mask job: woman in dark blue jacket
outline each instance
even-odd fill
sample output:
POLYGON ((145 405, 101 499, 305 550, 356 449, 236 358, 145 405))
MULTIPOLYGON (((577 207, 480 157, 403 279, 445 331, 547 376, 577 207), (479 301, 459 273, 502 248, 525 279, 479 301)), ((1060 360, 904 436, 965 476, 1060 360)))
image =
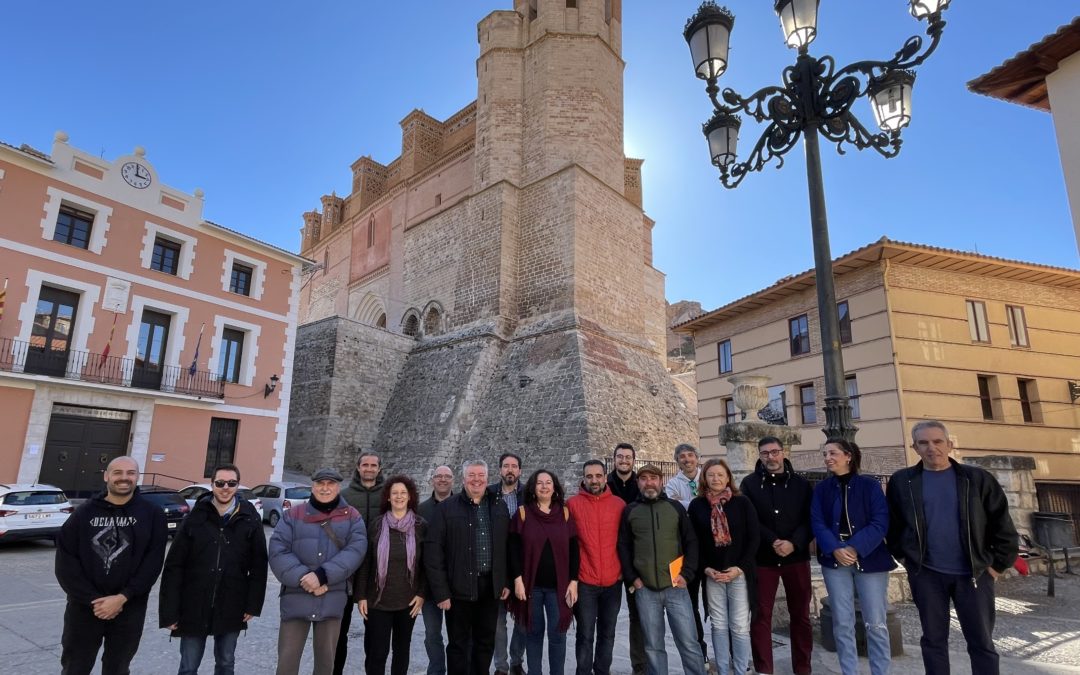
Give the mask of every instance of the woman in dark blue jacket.
POLYGON ((841 670, 844 675, 859 675, 855 636, 855 590, 857 590, 866 631, 869 661, 872 675, 884 675, 889 672, 891 657, 889 636, 886 620, 888 573, 896 566, 885 545, 884 538, 888 528, 888 507, 881 485, 874 479, 859 475, 861 453, 857 445, 840 438, 829 438, 824 445, 823 454, 826 467, 832 475, 815 487, 811 507, 811 524, 817 542, 818 556, 832 609, 833 628, 841 670))

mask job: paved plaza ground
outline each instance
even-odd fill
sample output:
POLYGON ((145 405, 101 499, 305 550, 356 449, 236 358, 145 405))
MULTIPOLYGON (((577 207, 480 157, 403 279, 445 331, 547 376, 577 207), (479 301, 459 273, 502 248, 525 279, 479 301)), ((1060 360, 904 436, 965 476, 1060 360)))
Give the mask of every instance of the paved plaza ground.
MULTIPOLYGON (((23 675, 54 674, 59 671, 60 639, 65 598, 52 573, 54 550, 50 543, 32 542, 0 546, 3 584, 0 588, 0 672, 23 675)), ((1002 673, 1021 675, 1031 673, 1080 673, 1080 576, 1057 578, 1055 599, 1046 597, 1046 577, 1010 578, 999 584, 996 642, 1003 656, 1002 673)), ((241 638, 237 649, 238 673, 259 675, 275 672, 278 583, 271 577, 264 612, 241 638)), ((157 590, 155 586, 141 645, 131 671, 139 675, 170 675, 177 670, 179 642, 170 640, 167 632, 157 628, 157 590)), ((893 661, 893 674, 923 673, 918 651, 919 630, 917 613, 913 606, 898 606, 904 634, 905 655, 893 661)), ((619 625, 613 674, 630 674, 625 607, 619 625)), ((351 656, 346 673, 362 673, 362 622, 355 619, 350 637, 351 656)), ((819 639, 815 640, 814 665, 815 673, 839 673, 835 655, 824 650, 819 639)), ((953 672, 963 675, 971 673, 957 625, 952 632, 953 672)), ((425 664, 422 622, 416 622, 410 673, 424 673, 425 664)), ((791 673, 786 637, 776 634, 777 673, 791 673)), ((568 637, 567 672, 573 672, 573 627, 568 637)), ((673 646, 669 646, 671 673, 682 672, 673 646)), ((212 673, 212 658, 209 649, 201 672, 212 673)), ((301 672, 310 672, 311 658, 308 652, 301 672)), ((865 660, 861 661, 863 672, 870 672, 865 660)))

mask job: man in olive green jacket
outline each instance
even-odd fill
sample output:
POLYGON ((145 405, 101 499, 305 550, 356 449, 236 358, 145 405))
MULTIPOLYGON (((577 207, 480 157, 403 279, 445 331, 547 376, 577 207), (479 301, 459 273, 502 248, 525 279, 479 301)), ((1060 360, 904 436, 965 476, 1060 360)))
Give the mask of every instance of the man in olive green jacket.
POLYGON ((624 582, 628 584, 628 591, 634 594, 645 643, 649 675, 660 675, 668 672, 664 617, 666 613, 685 673, 689 675, 705 675, 705 661, 698 642, 691 601, 687 588, 697 567, 698 549, 697 540, 685 510, 680 503, 667 498, 662 489, 663 472, 653 464, 638 469, 639 498, 624 509, 618 540, 618 549, 624 582), (681 568, 673 578, 671 563, 682 557, 681 568))
MULTIPOLYGON (((371 523, 380 512, 382 494, 384 487, 384 478, 381 472, 381 461, 378 454, 370 450, 360 452, 352 479, 348 486, 342 489, 340 495, 342 500, 359 512, 365 525, 371 523)), ((354 605, 350 597, 344 607, 334 666, 334 675, 343 675, 348 649, 348 637, 354 605)))

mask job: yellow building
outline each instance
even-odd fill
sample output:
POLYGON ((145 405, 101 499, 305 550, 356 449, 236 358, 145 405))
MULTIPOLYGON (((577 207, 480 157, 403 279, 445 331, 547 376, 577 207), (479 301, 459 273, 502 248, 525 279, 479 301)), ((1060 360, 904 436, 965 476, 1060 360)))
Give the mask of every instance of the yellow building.
MULTIPOLYGON (((923 419, 940 419, 949 426, 959 457, 1002 454, 1033 457, 1041 508, 1051 509, 1050 494, 1080 494, 1080 329, 1080 270, 1059 268, 882 239, 834 260, 836 295, 840 310, 844 361, 866 473, 888 473, 916 460, 906 436, 912 425, 923 419)), ((675 327, 694 336, 701 447, 707 455, 723 453, 717 428, 737 417, 729 376, 769 375, 770 409, 762 418, 782 415, 802 433, 802 444, 792 449, 793 462, 800 469, 821 468, 824 386, 813 270, 808 270, 675 327)))

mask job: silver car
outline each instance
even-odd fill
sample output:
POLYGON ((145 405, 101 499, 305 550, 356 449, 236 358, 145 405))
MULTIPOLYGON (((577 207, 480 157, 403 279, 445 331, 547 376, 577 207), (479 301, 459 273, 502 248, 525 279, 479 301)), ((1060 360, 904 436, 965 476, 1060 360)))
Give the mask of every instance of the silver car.
POLYGON ((311 485, 297 482, 270 482, 258 485, 252 489, 252 495, 261 501, 263 518, 271 527, 275 527, 284 513, 294 505, 307 501, 311 495, 311 485))

